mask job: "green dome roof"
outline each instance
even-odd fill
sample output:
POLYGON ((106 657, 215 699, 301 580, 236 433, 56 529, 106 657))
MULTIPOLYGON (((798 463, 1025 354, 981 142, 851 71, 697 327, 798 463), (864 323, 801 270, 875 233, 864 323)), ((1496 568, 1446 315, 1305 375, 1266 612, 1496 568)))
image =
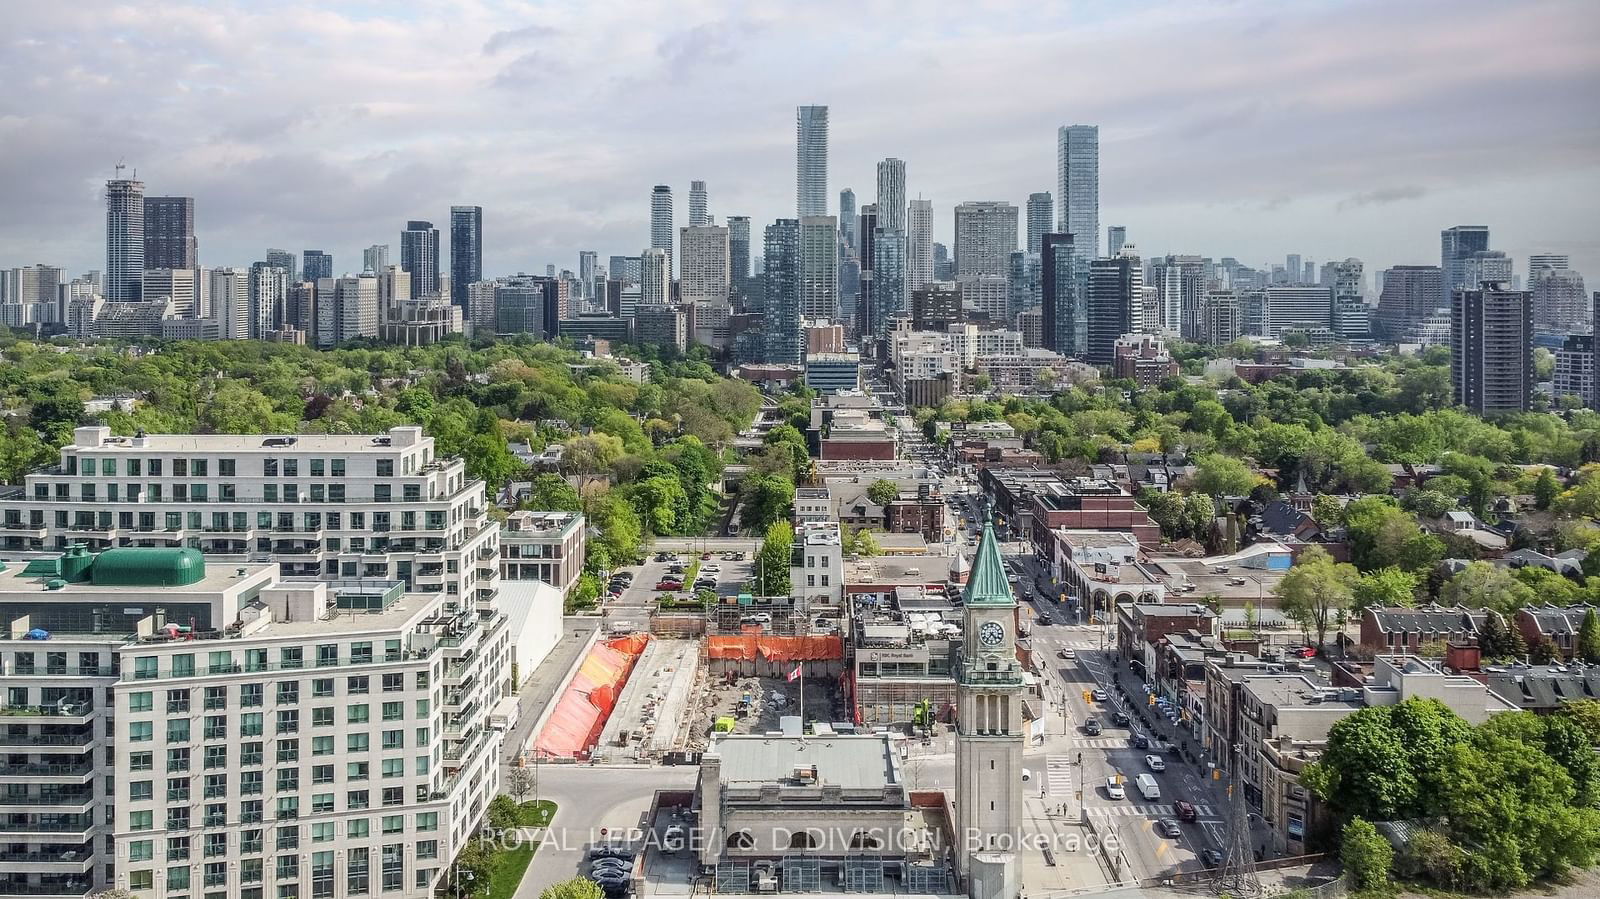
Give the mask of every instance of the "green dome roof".
POLYGON ((204 577, 205 569, 203 558, 199 551, 191 548, 158 548, 124 547, 106 550, 96 557, 90 572, 91 582, 97 586, 182 586, 196 583, 204 577))
POLYGON ((1012 607, 1017 604, 1009 582, 1005 565, 991 523, 986 520, 980 542, 972 564, 971 572, 963 594, 966 605, 1012 607))

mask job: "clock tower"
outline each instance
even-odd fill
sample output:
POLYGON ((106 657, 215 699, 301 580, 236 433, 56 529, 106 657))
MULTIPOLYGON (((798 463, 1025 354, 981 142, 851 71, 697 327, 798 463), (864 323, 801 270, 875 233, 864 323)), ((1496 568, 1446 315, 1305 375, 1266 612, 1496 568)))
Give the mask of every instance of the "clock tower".
POLYGON ((986 522, 964 593, 965 623, 957 673, 956 808, 958 851, 962 872, 976 888, 973 867, 974 856, 982 854, 986 868, 998 864, 1011 868, 1009 880, 1015 877, 1015 860, 1022 819, 1022 760, 1024 741, 1022 726, 1023 672, 1016 653, 1017 605, 991 524, 986 522))

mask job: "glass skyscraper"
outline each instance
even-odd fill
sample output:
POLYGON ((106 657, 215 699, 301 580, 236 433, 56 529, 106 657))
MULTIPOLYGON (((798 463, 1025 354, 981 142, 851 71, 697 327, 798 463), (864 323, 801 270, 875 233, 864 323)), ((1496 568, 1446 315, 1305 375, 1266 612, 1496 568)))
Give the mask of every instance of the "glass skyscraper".
POLYGON ((450 278, 451 300, 454 305, 465 307, 467 300, 467 286, 482 279, 482 208, 478 206, 452 206, 450 230, 450 278))
POLYGON ((828 116, 829 108, 825 106, 801 106, 797 108, 796 133, 796 165, 797 217, 827 215, 828 116))
POLYGON ((1074 246, 1086 260, 1098 257, 1099 228, 1098 207, 1098 126, 1071 125, 1061 127, 1058 132, 1058 192, 1057 231, 1073 235, 1074 246))

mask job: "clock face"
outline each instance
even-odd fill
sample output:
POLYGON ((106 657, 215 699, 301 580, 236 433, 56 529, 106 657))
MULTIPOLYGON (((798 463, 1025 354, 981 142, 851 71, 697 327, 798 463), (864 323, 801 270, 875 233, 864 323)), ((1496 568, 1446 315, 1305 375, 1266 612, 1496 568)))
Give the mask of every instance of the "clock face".
POLYGON ((978 635, 981 644, 988 647, 998 647, 1005 639, 1005 629, 1000 623, 993 621, 983 623, 979 628, 978 635))

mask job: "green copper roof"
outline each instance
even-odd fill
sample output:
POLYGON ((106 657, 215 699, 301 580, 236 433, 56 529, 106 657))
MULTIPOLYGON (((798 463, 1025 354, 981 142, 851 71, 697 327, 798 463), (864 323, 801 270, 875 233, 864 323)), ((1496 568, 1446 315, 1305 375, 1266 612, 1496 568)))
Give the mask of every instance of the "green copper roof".
POLYGON ((1007 575, 1006 568, 1000 553, 991 522, 986 521, 964 593, 964 602, 969 605, 1014 607, 1016 603, 1007 575))
POLYGON ((97 586, 183 586, 195 583, 204 577, 205 569, 202 555, 194 548, 148 548, 127 547, 106 550, 97 556, 90 571, 91 582, 97 586))

